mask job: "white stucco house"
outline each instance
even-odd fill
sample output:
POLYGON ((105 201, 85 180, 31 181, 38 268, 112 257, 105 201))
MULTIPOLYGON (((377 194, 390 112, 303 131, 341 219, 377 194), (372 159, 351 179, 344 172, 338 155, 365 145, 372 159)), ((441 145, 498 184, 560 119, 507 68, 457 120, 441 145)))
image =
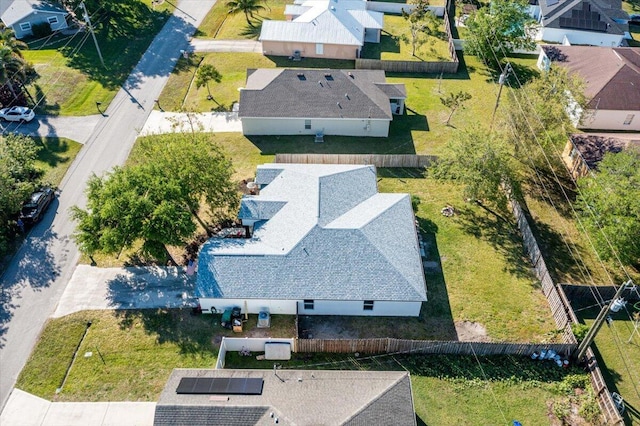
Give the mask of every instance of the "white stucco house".
POLYGON ((383 13, 367 9, 367 2, 363 0, 297 0, 294 4, 285 6, 286 21, 270 20, 263 21, 259 38, 264 55, 311 57, 339 59, 354 59, 359 57, 365 42, 380 43, 380 32, 383 27, 383 13))
POLYGON ((5 26, 13 29, 15 33, 16 38, 21 39, 33 35, 32 26, 43 23, 48 23, 52 31, 61 30, 68 27, 66 18, 69 14, 63 7, 55 3, 42 0, 0 0, 0 17, 5 26))
POLYGON ((380 70, 290 69, 267 69, 247 70, 247 78, 245 86, 240 93, 239 117, 242 123, 243 135, 315 135, 319 133, 329 135, 387 137, 393 116, 403 114, 406 91, 404 84, 386 84, 385 72, 380 70))
POLYGON ((588 100, 587 109, 581 113, 574 124, 580 129, 609 130, 633 132, 640 131, 640 48, 614 48, 587 46, 547 46, 542 47, 538 60, 538 67, 543 70, 548 70, 551 65, 564 67, 572 74, 580 76, 585 82, 585 94, 588 100))
POLYGON ((239 213, 242 223, 250 228, 250 238, 242 239, 211 238, 202 248, 199 255, 196 294, 203 312, 219 312, 237 305, 250 314, 266 310, 274 314, 392 316, 418 316, 423 302, 427 300, 426 287, 415 222, 409 194, 391 193, 378 193, 375 167, 362 165, 266 164, 258 167, 255 181, 260 189, 259 195, 243 197, 239 213))
POLYGON ((570 45, 585 45, 615 47, 619 47, 625 37, 630 38, 627 21, 629 16, 622 8, 621 0, 534 0, 529 9, 531 16, 538 21, 539 25, 535 35, 535 40, 570 45))

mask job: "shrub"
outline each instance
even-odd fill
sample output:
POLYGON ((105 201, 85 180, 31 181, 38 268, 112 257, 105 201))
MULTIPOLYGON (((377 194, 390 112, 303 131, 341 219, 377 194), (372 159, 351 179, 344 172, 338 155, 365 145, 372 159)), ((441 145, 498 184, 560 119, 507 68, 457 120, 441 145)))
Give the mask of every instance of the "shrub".
POLYGON ((34 24, 32 25, 32 29, 33 37, 38 39, 41 38, 46 37, 52 34, 52 30, 50 24, 46 22, 41 22, 43 23, 34 24))

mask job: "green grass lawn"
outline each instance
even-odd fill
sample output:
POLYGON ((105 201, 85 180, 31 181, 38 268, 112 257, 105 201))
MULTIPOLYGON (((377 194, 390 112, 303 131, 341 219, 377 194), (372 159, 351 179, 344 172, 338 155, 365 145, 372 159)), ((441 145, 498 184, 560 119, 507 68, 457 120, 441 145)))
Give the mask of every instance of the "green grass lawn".
POLYGON ((28 41, 30 50, 24 52, 25 58, 32 63, 40 78, 26 87, 39 105, 39 112, 54 115, 88 115, 97 113, 95 102, 103 102, 103 108, 107 107, 157 33, 165 23, 173 6, 166 2, 152 10, 148 7, 150 0, 143 2, 134 2, 129 10, 132 15, 130 20, 124 20, 120 28, 121 34, 116 35, 97 32, 98 40, 106 67, 101 65, 96 48, 88 34, 79 33, 74 36, 56 36, 45 45, 40 41, 28 41))
MULTIPOLYGON (((217 358, 218 346, 222 336, 242 337, 255 330, 258 316, 252 315, 245 327, 245 333, 234 333, 219 326, 220 315, 208 315, 192 316, 189 310, 148 310, 144 311, 85 311, 49 321, 46 325, 39 341, 17 381, 16 387, 47 399, 61 401, 156 401, 172 368, 214 368, 217 358), (61 383, 88 321, 92 324, 79 348, 77 357, 71 368, 62 392, 55 394, 61 383), (86 352, 92 352, 92 356, 85 357, 86 352)), ((272 316, 272 326, 268 331, 271 335, 281 337, 293 337, 293 316, 272 316)))
POLYGON ((640 0, 625 0, 623 1, 622 2, 622 9, 624 10, 631 15, 632 14, 636 14, 640 13, 640 0))
POLYGON ((36 163, 36 167, 44 172, 42 180, 46 183, 55 187, 59 185, 71 164, 82 147, 81 144, 65 138, 32 138, 41 146, 36 163))
POLYGON ((199 27, 196 36, 205 38, 228 39, 256 39, 260 32, 260 21, 265 19, 280 20, 285 20, 284 12, 285 6, 293 3, 285 0, 266 0, 260 3, 266 8, 257 13, 251 21, 254 27, 249 26, 243 12, 231 16, 228 12, 230 8, 226 5, 227 1, 218 1, 209 12, 199 27))
POLYGON ((443 20, 439 19, 441 37, 428 36, 426 41, 417 46, 415 56, 412 55, 412 50, 411 43, 404 40, 402 36, 411 38, 407 22, 402 16, 385 14, 384 19, 384 25, 381 36, 380 43, 366 43, 362 51, 362 58, 367 59, 373 59, 407 61, 449 61, 451 60, 448 50, 448 43, 446 39, 443 20))
MULTIPOLYGON (((591 395, 585 394, 580 398, 576 396, 573 384, 584 386, 588 383, 588 377, 579 369, 562 370, 547 363, 535 362, 526 357, 503 356, 474 358, 466 356, 429 355, 384 355, 360 358, 335 354, 293 354, 292 361, 281 361, 282 368, 368 370, 406 370, 411 374, 412 390, 418 424, 435 425, 487 425, 510 424, 513 419, 527 425, 537 425, 560 424, 554 414, 553 406, 565 405, 570 394, 575 401, 580 401, 584 407, 591 409, 597 404, 591 395)), ((243 357, 235 353, 227 353, 225 368, 270 368, 261 361, 255 361, 254 357, 243 357)), ((578 421, 576 417, 567 420, 578 421)), ((579 404, 574 407, 579 410, 579 404)))

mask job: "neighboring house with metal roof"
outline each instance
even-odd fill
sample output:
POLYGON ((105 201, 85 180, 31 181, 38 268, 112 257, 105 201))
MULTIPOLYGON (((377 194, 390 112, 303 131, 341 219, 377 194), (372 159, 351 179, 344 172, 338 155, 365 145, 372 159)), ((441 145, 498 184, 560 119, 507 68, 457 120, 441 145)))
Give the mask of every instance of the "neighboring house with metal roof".
POLYGON ((629 131, 640 131, 640 48, 613 48, 586 46, 543 46, 539 55, 538 67, 543 70, 548 70, 551 65, 564 67, 571 73, 580 77, 586 82, 584 90, 588 101, 587 109, 581 113, 574 124, 579 128, 586 129, 629 131))
POLYGON ((531 15, 538 20, 539 26, 535 36, 536 40, 574 45, 586 45, 615 47, 620 46, 624 38, 631 38, 627 22, 629 16, 622 8, 621 0, 534 0, 530 8, 531 15))
POLYGON ((380 32, 383 27, 383 13, 367 9, 367 2, 363 0, 298 0, 292 5, 287 5, 285 9, 286 21, 263 20, 259 39, 262 43, 263 53, 267 55, 299 57, 314 57, 338 59, 358 59, 365 42, 380 43, 380 32))
POLYGON ((385 72, 381 70, 279 69, 248 69, 246 84, 240 93, 239 117, 242 121, 243 135, 314 135, 319 133, 331 135, 387 137, 389 132, 389 126, 395 114, 403 115, 406 92, 404 84, 386 84, 385 72))
POLYGON ((409 372, 403 371, 277 370, 242 370, 224 369, 218 370, 174 369, 156 405, 154 426, 195 425, 221 425, 230 426, 265 425, 343 425, 347 426, 382 425, 415 426, 416 422, 409 372), (245 379, 262 381, 261 394, 244 394, 240 391, 192 394, 176 393, 181 381, 185 379, 197 378, 204 383, 209 378, 240 382, 245 379))
POLYGON ((276 314, 401 316, 418 316, 423 302, 427 300, 424 273, 418 242, 414 215, 409 194, 377 192, 376 167, 361 165, 265 164, 258 166, 255 183, 261 188, 258 196, 243 196, 238 217, 250 231, 247 239, 212 238, 206 242, 200 251, 195 293, 204 312, 218 312, 236 305, 251 314, 266 310, 276 314))
POLYGON ((625 150, 635 150, 640 154, 640 134, 598 134, 582 133, 580 134, 573 134, 569 138, 562 154, 563 161, 569 171, 575 179, 585 176, 597 169, 597 165, 607 153, 618 153, 625 150))
POLYGON ((33 34, 32 29, 34 25, 45 23, 49 24, 52 31, 61 30, 68 27, 66 18, 69 14, 63 7, 55 3, 38 0, 2 0, 0 3, 0 17, 3 23, 14 30, 16 38, 21 39, 29 36, 33 34))

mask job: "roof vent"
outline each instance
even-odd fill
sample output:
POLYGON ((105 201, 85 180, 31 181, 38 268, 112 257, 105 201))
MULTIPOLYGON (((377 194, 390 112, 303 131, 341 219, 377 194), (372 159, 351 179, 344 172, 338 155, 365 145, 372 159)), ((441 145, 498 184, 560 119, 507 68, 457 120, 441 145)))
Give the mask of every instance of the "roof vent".
POLYGON ((350 100, 350 98, 348 94, 349 93, 345 93, 344 97, 349 100, 350 100))
POLYGON ((355 76, 351 73, 353 72, 348 72, 348 76, 353 79, 354 77, 355 76))
POLYGON ((334 80, 332 74, 330 73, 325 73, 324 75, 325 79, 329 81, 333 81, 334 80))
POLYGON ((302 73, 298 73, 297 76, 299 80, 304 81, 306 80, 306 78, 304 74, 302 73))
POLYGON ((341 104, 340 106, 340 102, 338 102, 336 103, 338 108, 342 109, 341 104))
POLYGON ((332 6, 329 8, 333 11, 334 11, 337 9, 333 6, 332 6))
POLYGON ((319 80, 318 83, 322 88, 323 86, 322 81, 319 80))

